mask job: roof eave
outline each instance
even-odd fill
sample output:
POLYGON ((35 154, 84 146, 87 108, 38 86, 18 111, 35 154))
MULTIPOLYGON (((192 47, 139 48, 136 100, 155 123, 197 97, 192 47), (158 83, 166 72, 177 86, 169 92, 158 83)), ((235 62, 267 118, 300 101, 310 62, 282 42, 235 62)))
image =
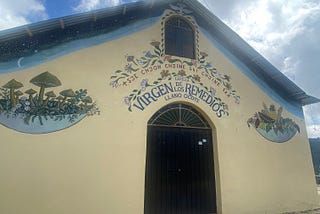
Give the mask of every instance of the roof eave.
POLYGON ((0 31, 0 42, 4 42, 8 40, 16 39, 28 35, 31 37, 35 34, 43 32, 60 28, 64 29, 64 28, 72 26, 86 22, 94 22, 100 19, 105 18, 112 17, 118 15, 124 15, 129 12, 133 11, 140 8, 151 8, 178 1, 176 0, 172 0, 160 1, 153 0, 149 1, 143 1, 133 2, 125 4, 112 7, 104 8, 67 16, 56 18, 51 19, 29 24, 24 25, 0 31))
POLYGON ((319 103, 320 101, 320 99, 317 98, 306 94, 304 94, 304 96, 300 98, 302 106, 303 106, 319 103))

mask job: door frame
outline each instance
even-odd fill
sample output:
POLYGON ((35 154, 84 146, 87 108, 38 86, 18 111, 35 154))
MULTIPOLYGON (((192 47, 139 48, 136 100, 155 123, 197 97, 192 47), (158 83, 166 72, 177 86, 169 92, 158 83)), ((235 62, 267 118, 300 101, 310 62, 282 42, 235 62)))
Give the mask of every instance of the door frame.
MULTIPOLYGON (((146 174, 147 160, 148 128, 149 121, 161 110, 171 105, 176 104, 180 104, 188 106, 193 109, 197 111, 204 119, 208 124, 210 127, 212 135, 211 138, 212 142, 212 146, 213 152, 212 150, 214 165, 214 174, 215 182, 216 206, 217 214, 221 214, 222 212, 222 196, 221 192, 220 171, 219 152, 218 148, 217 131, 216 127, 213 122, 205 111, 204 111, 200 108, 192 103, 187 102, 183 101, 183 102, 179 101, 181 102, 174 102, 164 105, 152 113, 153 114, 147 118, 149 118, 147 124, 147 126, 145 130, 146 132, 145 145, 145 174, 144 178, 146 179, 146 174)), ((145 203, 145 196, 146 180, 144 180, 143 202, 143 204, 145 203)), ((143 209, 144 209, 144 205, 143 205, 143 209)))

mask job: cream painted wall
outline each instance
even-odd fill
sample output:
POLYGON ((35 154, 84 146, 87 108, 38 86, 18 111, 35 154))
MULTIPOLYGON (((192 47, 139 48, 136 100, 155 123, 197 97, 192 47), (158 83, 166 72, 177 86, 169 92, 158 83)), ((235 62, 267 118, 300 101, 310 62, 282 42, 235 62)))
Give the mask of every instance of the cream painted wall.
MULTIPOLYGON (((143 213, 146 146, 146 125, 151 116, 160 108, 172 102, 186 102, 200 110, 214 127, 215 168, 218 192, 217 196, 219 213, 228 214, 238 214, 279 213, 287 211, 303 210, 318 207, 315 182, 305 126, 303 119, 295 116, 284 109, 283 116, 292 118, 301 127, 302 131, 286 143, 271 143, 261 136, 252 128, 247 128, 246 120, 262 108, 262 103, 279 105, 242 73, 239 68, 212 44, 205 35, 200 32, 199 45, 201 50, 206 52, 214 67, 220 72, 231 76, 232 85, 241 98, 240 104, 236 104, 234 100, 224 95, 221 87, 216 87, 218 97, 228 104, 230 116, 218 117, 202 100, 198 103, 183 98, 166 101, 161 97, 157 102, 153 102, 143 111, 135 109, 130 113, 122 100, 135 88, 140 88, 140 81, 146 77, 149 81, 159 78, 159 70, 140 77, 129 86, 110 87, 110 78, 116 70, 121 69, 126 65, 125 55, 142 56, 143 52, 151 49, 150 42, 154 40, 161 40, 161 24, 157 24, 148 29, 110 42, 84 49, 28 69, 1 75, 0 84, 4 84, 12 78, 24 83, 25 89, 34 86, 28 82, 33 77, 47 70, 61 79, 62 86, 52 89, 58 91, 68 88, 78 89, 83 88, 88 89, 88 93, 97 103, 102 114, 87 117, 71 127, 57 132, 45 134, 25 134, 0 126, 1 139, 0 146, 0 213, 13 214, 62 214, 107 213, 122 214, 127 213, 138 214, 143 213)), ((201 81, 207 85, 214 85, 201 75, 201 81)))

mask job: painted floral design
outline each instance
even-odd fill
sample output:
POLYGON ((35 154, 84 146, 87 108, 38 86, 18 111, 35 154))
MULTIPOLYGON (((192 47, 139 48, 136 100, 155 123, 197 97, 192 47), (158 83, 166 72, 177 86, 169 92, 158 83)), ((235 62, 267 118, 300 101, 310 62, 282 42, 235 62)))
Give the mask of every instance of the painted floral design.
MULTIPOLYGON (((131 75, 137 73, 140 69, 144 69, 148 68, 157 64, 161 65, 165 63, 171 63, 169 64, 177 63, 188 66, 193 66, 199 71, 204 71, 208 76, 212 77, 216 85, 223 87, 223 92, 229 97, 233 97, 236 103, 240 104, 240 97, 232 87, 231 82, 231 77, 227 75, 219 73, 216 68, 208 60, 208 54, 203 51, 199 51, 199 60, 192 59, 191 60, 178 58, 170 55, 165 55, 164 52, 162 43, 158 41, 153 41, 149 43, 153 48, 152 50, 144 51, 142 57, 137 57, 130 55, 125 56, 127 63, 123 70, 117 70, 111 77, 110 86, 116 88, 120 86, 126 85, 126 79, 131 75)), ((161 79, 166 78, 170 76, 169 70, 163 70, 161 73, 161 79)), ((200 82, 200 76, 196 75, 195 74, 194 79, 196 82, 200 82)), ((187 75, 185 71, 181 70, 179 74, 181 76, 185 76, 187 75)))
POLYGON ((217 84, 221 84, 224 88, 223 89, 224 93, 229 97, 233 97, 236 103, 240 103, 237 101, 240 100, 240 96, 236 94, 236 91, 232 88, 231 81, 231 77, 227 75, 222 75, 224 74, 219 73, 215 67, 213 67, 211 63, 207 61, 208 54, 205 52, 200 52, 199 66, 196 68, 199 70, 204 70, 205 72, 213 77, 214 77, 215 81, 217 84))
POLYGON ((223 76, 226 81, 230 82, 231 78, 230 76, 226 75, 223 76))
POLYGON ((192 77, 194 81, 199 82, 200 82, 201 79, 199 75, 193 75, 192 77))
POLYGON ((126 56, 127 62, 132 62, 134 60, 134 56, 126 56))
POLYGON ((169 75, 170 77, 170 73, 169 70, 164 70, 159 74, 161 74, 161 78, 164 79, 166 79, 169 75))
POLYGON ((186 72, 184 70, 180 70, 178 73, 179 76, 186 76, 186 72))
POLYGON ((240 104, 240 98, 236 98, 235 102, 236 104, 240 104))
POLYGON ((248 127, 254 127, 262 136, 271 141, 276 142, 285 142, 289 140, 298 132, 300 133, 300 129, 298 125, 291 119, 282 117, 283 108, 279 106, 278 110, 272 103, 268 108, 263 102, 263 109, 260 111, 255 113, 252 117, 247 120, 248 127))
POLYGON ((127 96, 124 98, 124 102, 125 104, 130 106, 131 102, 129 96, 127 96))
POLYGON ((133 64, 127 64, 125 67, 125 71, 127 71, 129 73, 135 72, 137 70, 133 68, 132 65, 133 64))
POLYGON ((148 79, 143 79, 140 84, 142 92, 143 91, 145 91, 145 90, 148 85, 148 79))
POLYGON ((216 89, 212 87, 210 87, 210 92, 212 96, 215 96, 216 92, 216 89))
MULTIPOLYGON (((28 89, 23 92, 19 90, 23 87, 23 84, 13 79, 8 82, 0 88, 0 123, 6 126, 10 126, 7 123, 11 121, 11 119, 17 120, 20 118, 22 123, 26 126, 30 125, 36 122, 45 127, 45 123, 49 120, 58 122, 63 120, 67 121, 71 124, 78 121, 79 118, 86 115, 90 115, 99 114, 99 110, 96 106, 91 97, 87 95, 87 89, 82 89, 76 90, 70 89, 62 90, 57 94, 52 90, 46 92, 47 89, 56 87, 61 85, 60 79, 48 72, 43 72, 29 81, 40 89, 38 91, 32 88, 28 89)), ((34 132, 40 131, 42 130, 34 130, 34 132)))
POLYGON ((208 54, 204 52, 200 52, 201 59, 202 57, 203 59, 207 57, 208 55, 208 54))

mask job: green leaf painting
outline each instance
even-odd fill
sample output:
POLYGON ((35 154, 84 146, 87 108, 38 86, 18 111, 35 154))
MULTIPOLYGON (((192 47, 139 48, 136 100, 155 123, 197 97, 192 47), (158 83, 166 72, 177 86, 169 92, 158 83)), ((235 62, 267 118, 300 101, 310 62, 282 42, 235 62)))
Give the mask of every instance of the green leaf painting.
POLYGON ((85 117, 89 115, 99 114, 100 112, 92 98, 88 95, 86 89, 80 89, 76 90, 70 89, 65 89, 57 93, 50 89, 62 85, 61 81, 54 75, 48 72, 44 72, 31 79, 30 82, 38 88, 25 89, 22 93, 23 83, 13 79, 0 87, 0 124, 20 132, 36 134, 48 133, 64 129, 73 125, 85 117))
MULTIPOLYGON (((208 54, 200 50, 198 59, 184 59, 177 57, 165 54, 163 48, 163 44, 158 41, 152 41, 150 44, 153 48, 147 51, 144 51, 142 56, 138 57, 131 55, 125 55, 126 63, 127 63, 122 70, 116 70, 110 78, 110 85, 115 88, 122 86, 126 86, 134 80, 138 78, 139 73, 145 69, 152 69, 155 65, 156 69, 161 69, 161 78, 157 81, 152 83, 152 85, 160 83, 166 76, 170 81, 169 72, 172 77, 173 73, 170 73, 168 69, 165 65, 169 65, 168 67, 170 68, 170 64, 173 66, 178 63, 181 66, 191 67, 197 71, 200 74, 210 80, 215 84, 222 88, 227 97, 230 97, 234 99, 235 103, 240 104, 240 97, 237 93, 232 87, 231 81, 231 77, 227 75, 220 73, 208 60, 208 54)), ((192 80, 199 82, 201 76, 194 78, 193 76, 192 80)), ((182 70, 188 78, 191 75, 187 75, 185 70, 182 70)), ((181 72, 179 75, 183 76, 181 72)))
POLYGON ((272 103, 269 107, 263 102, 263 109, 255 113, 252 117, 247 120, 248 127, 254 127, 258 133, 270 141, 280 143, 285 142, 289 140, 294 137, 297 132, 301 133, 298 125, 291 119, 282 117, 283 108, 279 106, 278 110, 272 103))

